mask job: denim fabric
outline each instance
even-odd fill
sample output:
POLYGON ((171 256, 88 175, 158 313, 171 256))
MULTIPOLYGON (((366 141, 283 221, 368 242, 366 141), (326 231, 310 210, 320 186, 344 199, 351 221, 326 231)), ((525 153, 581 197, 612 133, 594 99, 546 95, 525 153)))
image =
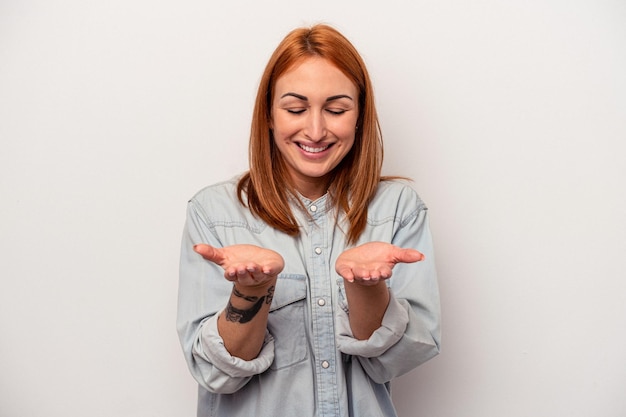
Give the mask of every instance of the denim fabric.
POLYGON ((356 245, 372 241, 386 241, 401 247, 412 247, 425 254, 425 260, 412 264, 398 264, 387 282, 391 297, 382 325, 368 340, 359 341, 351 335, 348 307, 344 295, 343 280, 334 270, 335 260, 347 247, 344 232, 348 228, 342 217, 327 206, 327 195, 313 201, 300 197, 306 212, 294 200, 292 209, 300 225, 300 236, 291 237, 266 225, 238 202, 236 191, 237 178, 202 189, 189 201, 187 219, 182 241, 177 328, 187 363, 199 385, 198 416, 243 417, 263 417, 352 416, 356 417, 395 416, 390 393, 389 380, 407 372, 439 353, 439 299, 433 251, 426 207, 411 187, 403 181, 385 181, 380 184, 375 197, 369 206, 367 226, 356 245), (285 268, 278 278, 270 312, 264 347, 258 357, 248 362, 229 355, 217 330, 217 316, 227 304, 233 284, 224 279, 221 268, 203 259, 191 249, 198 242, 220 247, 235 244, 252 244, 272 249, 280 253, 285 261, 285 268))

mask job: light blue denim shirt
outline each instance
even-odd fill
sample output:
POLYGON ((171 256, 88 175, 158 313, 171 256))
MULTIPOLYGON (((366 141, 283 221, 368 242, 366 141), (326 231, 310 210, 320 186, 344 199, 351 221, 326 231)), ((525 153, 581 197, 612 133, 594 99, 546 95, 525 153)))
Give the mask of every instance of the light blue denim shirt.
POLYGON ((414 248, 425 254, 425 260, 411 264, 397 264, 387 284, 392 297, 381 325, 368 340, 359 341, 351 335, 348 306, 344 294, 343 280, 334 270, 335 260, 348 247, 344 233, 348 225, 327 204, 326 195, 315 201, 302 198, 306 213, 295 203, 291 207, 300 225, 300 236, 291 237, 268 226, 237 201, 236 188, 238 177, 203 189, 189 201, 187 219, 182 242, 177 329, 188 365, 199 385, 198 416, 243 417, 276 417, 341 416, 368 417, 396 415, 391 399, 389 381, 435 356, 439 351, 440 329, 440 309, 433 250, 426 207, 414 191, 403 181, 385 181, 380 183, 375 197, 369 206, 367 226, 356 245, 372 241, 386 241, 403 248, 414 248), (236 244, 252 244, 275 250, 283 256, 286 265, 278 278, 270 311, 264 347, 256 359, 246 361, 229 355, 217 330, 217 317, 228 301, 233 284, 225 279, 221 268, 205 260, 191 249, 198 242, 220 247, 236 244))

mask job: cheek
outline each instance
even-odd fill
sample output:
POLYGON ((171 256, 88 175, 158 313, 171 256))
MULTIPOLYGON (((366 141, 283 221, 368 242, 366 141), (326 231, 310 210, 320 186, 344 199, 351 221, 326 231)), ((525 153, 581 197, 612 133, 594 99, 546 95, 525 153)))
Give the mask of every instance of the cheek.
POLYGON ((275 137, 283 137, 288 136, 292 134, 298 130, 298 125, 296 122, 279 117, 275 117, 272 122, 272 128, 274 132, 275 137))
POLYGON ((335 125, 333 129, 334 133, 339 137, 347 141, 353 141, 356 133, 356 127, 355 129, 356 120, 353 124, 351 120, 350 122, 343 121, 335 125))

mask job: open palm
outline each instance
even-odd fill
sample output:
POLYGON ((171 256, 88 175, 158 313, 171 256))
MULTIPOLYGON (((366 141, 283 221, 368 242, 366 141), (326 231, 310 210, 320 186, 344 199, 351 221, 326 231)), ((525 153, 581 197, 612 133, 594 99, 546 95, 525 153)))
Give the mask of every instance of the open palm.
POLYGON ((253 245, 243 244, 227 246, 222 248, 218 248, 205 244, 199 244, 194 246, 194 250, 208 260, 220 266, 224 269, 224 275, 227 280, 231 281, 235 281, 244 286, 258 286, 263 285, 273 280, 284 269, 284 261, 281 255, 272 250, 253 245))
POLYGON ((364 285, 374 285, 380 280, 389 279, 392 275, 392 269, 398 263, 410 263, 420 261, 424 259, 424 255, 417 250, 400 248, 389 243, 383 242, 370 242, 344 251, 338 258, 335 265, 336 272, 349 282, 357 282, 364 285))

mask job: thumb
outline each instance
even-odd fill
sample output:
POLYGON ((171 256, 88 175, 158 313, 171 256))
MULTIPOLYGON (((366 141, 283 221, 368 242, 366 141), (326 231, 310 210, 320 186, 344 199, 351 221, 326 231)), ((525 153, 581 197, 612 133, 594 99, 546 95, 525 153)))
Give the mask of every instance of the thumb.
POLYGON ((397 263, 412 263, 421 261, 426 258, 422 253, 414 249, 406 248, 399 248, 396 252, 394 257, 397 263))
POLYGON ((210 245, 204 244, 198 244, 193 247, 195 252, 199 254, 205 259, 219 264, 223 260, 223 256, 220 250, 210 245))

